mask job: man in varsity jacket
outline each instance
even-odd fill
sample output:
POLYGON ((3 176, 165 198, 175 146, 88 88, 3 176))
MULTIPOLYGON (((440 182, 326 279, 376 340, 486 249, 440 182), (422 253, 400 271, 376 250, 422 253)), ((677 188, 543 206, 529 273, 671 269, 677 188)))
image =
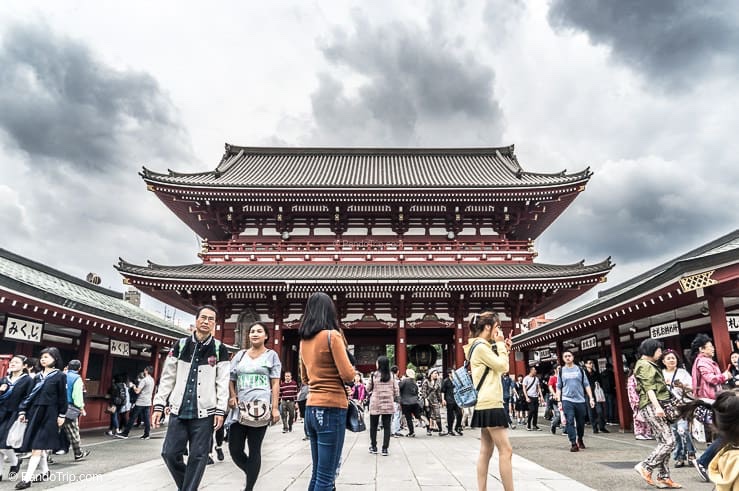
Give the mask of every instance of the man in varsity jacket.
POLYGON ((162 450, 162 456, 180 491, 196 491, 206 468, 213 430, 222 426, 227 407, 230 363, 227 350, 223 344, 211 336, 215 329, 216 311, 214 307, 206 305, 199 308, 196 314, 195 329, 191 336, 179 340, 171 349, 164 363, 157 393, 154 399, 154 409, 152 417, 152 427, 158 428, 166 405, 170 405, 170 419, 162 450), (184 464, 184 453, 189 449, 187 465, 184 464))

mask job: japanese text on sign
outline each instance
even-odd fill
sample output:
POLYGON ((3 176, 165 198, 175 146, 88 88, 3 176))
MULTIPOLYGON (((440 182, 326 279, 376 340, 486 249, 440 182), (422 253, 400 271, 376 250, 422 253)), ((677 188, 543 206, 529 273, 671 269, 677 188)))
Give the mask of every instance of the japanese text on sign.
POLYGON ((728 331, 731 332, 739 332, 739 316, 737 315, 728 315, 726 316, 728 331))
POLYGON ((41 343, 43 331, 43 323, 17 318, 11 316, 7 316, 5 325, 4 336, 7 339, 12 339, 22 341, 37 343, 41 343))
POLYGON ((112 339, 110 341, 110 351, 111 355, 118 356, 123 356, 127 357, 130 356, 130 343, 127 341, 120 341, 112 339))
POLYGON ((650 327, 650 336, 652 339, 656 339, 678 335, 680 334, 679 323, 676 321, 672 321, 670 322, 650 327))
POLYGON ((597 336, 593 336, 591 337, 582 339, 581 342, 581 350, 583 351, 595 348, 597 347, 597 336))

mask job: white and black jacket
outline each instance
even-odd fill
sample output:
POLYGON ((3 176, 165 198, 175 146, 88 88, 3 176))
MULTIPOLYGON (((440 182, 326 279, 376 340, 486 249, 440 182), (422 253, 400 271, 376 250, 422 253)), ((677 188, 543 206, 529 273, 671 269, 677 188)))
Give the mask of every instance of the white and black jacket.
MULTIPOLYGON (((216 340, 212 336, 204 343, 203 352, 198 362, 197 399, 197 410, 199 419, 214 415, 224 416, 227 410, 229 391, 229 378, 230 364, 228 352, 224 344, 216 340)), ((192 366, 193 354, 197 342, 194 335, 178 341, 171 349, 164 363, 158 389, 154 401, 154 411, 163 412, 165 406, 169 404, 171 413, 177 415, 181 406, 189 374, 192 366)))

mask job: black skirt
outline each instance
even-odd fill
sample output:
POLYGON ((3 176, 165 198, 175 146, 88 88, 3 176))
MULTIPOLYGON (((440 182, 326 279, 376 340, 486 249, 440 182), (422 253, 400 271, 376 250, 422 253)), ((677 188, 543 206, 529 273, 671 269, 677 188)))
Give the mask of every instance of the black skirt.
POLYGON ((503 408, 494 408, 492 409, 483 409, 481 410, 475 409, 472 418, 471 427, 475 428, 492 427, 499 427, 508 428, 508 420, 503 408))
POLYGON ((55 411, 57 406, 38 405, 40 406, 32 406, 26 415, 28 422, 21 449, 22 452, 27 452, 33 450, 50 450, 54 451, 61 450, 60 429, 57 424, 58 413, 55 411))

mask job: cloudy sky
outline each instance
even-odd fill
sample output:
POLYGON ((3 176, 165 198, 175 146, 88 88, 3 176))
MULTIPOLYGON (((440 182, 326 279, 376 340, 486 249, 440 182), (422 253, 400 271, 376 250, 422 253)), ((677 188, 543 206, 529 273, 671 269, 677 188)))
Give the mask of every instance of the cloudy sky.
POLYGON ((147 190, 137 174, 143 164, 153 170, 203 171, 216 167, 226 142, 242 145, 343 146, 497 146, 514 144, 524 169, 543 172, 576 171, 589 166, 595 173, 587 189, 537 242, 540 263, 597 262, 610 255, 617 264, 606 286, 611 286, 661 262, 737 228, 739 217, 736 195, 739 182, 739 52, 739 12, 732 2, 679 0, 499 1, 276 2, 70 1, 3 0, 0 11, 0 246, 79 276, 95 271, 107 286, 122 290, 121 278, 112 267, 119 256, 136 263, 183 264, 197 262, 198 239, 147 190))

